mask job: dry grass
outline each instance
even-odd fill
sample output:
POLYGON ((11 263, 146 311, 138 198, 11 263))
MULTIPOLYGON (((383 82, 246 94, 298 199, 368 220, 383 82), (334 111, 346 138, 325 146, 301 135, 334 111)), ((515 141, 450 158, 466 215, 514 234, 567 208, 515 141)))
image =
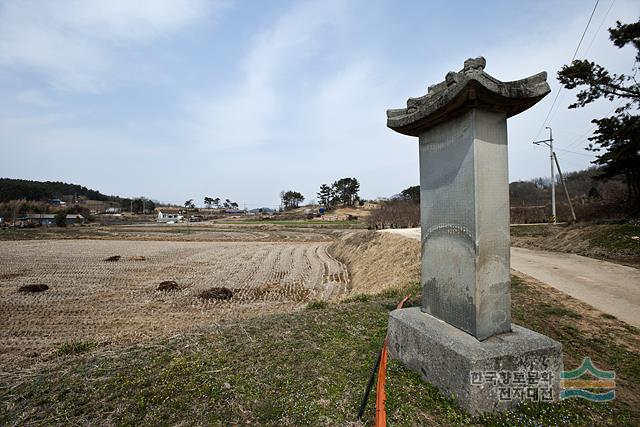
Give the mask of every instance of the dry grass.
POLYGON ((511 238, 513 246, 579 254, 590 257, 614 261, 636 267, 640 267, 640 225, 628 224, 576 224, 572 225, 527 225, 511 227, 511 238))
POLYGON ((400 288, 409 283, 420 281, 420 242, 403 237, 385 233, 378 233, 371 231, 356 231, 344 235, 330 246, 330 252, 338 259, 348 266, 351 277, 351 284, 352 294, 375 294, 391 288, 400 288))
POLYGON ((547 335, 563 343, 563 354, 565 369, 572 369, 579 366, 584 356, 590 356, 596 365, 609 368, 613 365, 616 371, 616 399, 627 404, 640 414, 640 382, 640 360, 636 355, 640 354, 640 339, 639 330, 589 305, 529 276, 514 270, 513 292, 514 296, 513 313, 514 321, 547 335))
POLYGON ((306 227, 302 228, 284 223, 263 223, 246 221, 240 224, 223 223, 219 224, 180 224, 170 225, 154 223, 143 225, 127 225, 105 226, 96 224, 82 227, 43 227, 28 229, 8 229, 0 234, 0 240, 37 240, 70 239, 156 241, 222 242, 246 242, 250 241, 271 242, 331 242, 340 231, 332 229, 306 227))
POLYGON ((13 241, 0 244, 0 314, 0 367, 29 365, 35 361, 47 359, 54 349, 66 342, 128 343, 175 334, 222 321, 297 310, 313 299, 335 299, 348 290, 348 276, 345 266, 327 254, 327 243, 194 242, 126 241, 98 240, 54 240, 50 241, 13 241), (214 287, 227 288, 233 293, 233 298, 200 299, 201 292, 214 287), (18 292, 18 287, 35 283, 46 283, 51 287, 47 292, 31 293, 18 292), (118 262, 103 262, 114 253, 121 254, 118 262), (159 286, 162 281, 176 284, 159 286), (136 261, 144 255, 145 262, 136 261))
MULTIPOLYGON (((389 311, 395 308, 398 298, 385 295, 367 295, 368 300, 337 303, 313 301, 307 310, 271 316, 263 316, 217 325, 205 325, 198 331, 125 348, 105 349, 85 341, 74 341, 61 346, 51 363, 27 374, 0 376, 0 425, 111 425, 314 426, 373 426, 375 392, 371 394, 363 422, 357 424, 354 419, 370 371, 386 333, 389 311)), ((556 404, 538 403, 522 405, 514 411, 473 418, 459 409, 455 401, 442 394, 397 362, 391 360, 387 372, 387 416, 389 426, 597 426, 637 426, 640 419, 637 402, 639 377, 637 329, 627 330, 621 322, 611 319, 601 323, 597 313, 579 308, 580 303, 534 282, 514 278, 513 304, 516 323, 557 338, 564 346, 566 368, 572 368, 584 356, 591 356, 599 368, 616 371, 619 395, 612 403, 592 403, 578 399, 569 399, 556 404), (582 312, 584 321, 574 327, 574 316, 566 317, 574 310, 582 312)), ((406 305, 420 304, 419 295, 415 295, 406 305)))
MULTIPOLYGON (((0 317, 0 387, 0 425, 94 424, 99 425, 223 425, 316 426, 372 425, 373 417, 372 397, 363 424, 353 422, 366 380, 386 332, 389 311, 408 290, 415 293, 406 306, 419 304, 418 285, 405 286, 418 279, 420 266, 419 242, 383 233, 355 232, 333 244, 332 255, 350 264, 352 275, 326 253, 327 243, 223 243, 46 241, 17 243, 0 249, 0 313, 9 313, 10 322, 0 317), (17 295, 16 285, 41 276, 56 286, 45 294, 17 295), (197 293, 214 286, 227 286, 234 293, 231 301, 201 301, 197 293), (65 340, 47 357, 27 353, 39 339, 59 343, 57 333, 65 340), (337 303, 323 299, 334 287, 352 285, 355 296, 337 303), (12 363, 21 355, 26 363, 42 362, 32 368, 10 373, 6 351, 14 351, 12 363), (159 280, 173 280, 181 289, 168 293, 156 291, 159 280), (136 346, 103 346, 101 335, 118 344, 126 344, 134 336, 136 346), (110 253, 122 253, 124 261, 112 263, 101 262, 110 253), (145 263, 126 261, 134 253, 145 253, 145 263), (308 302, 308 310, 295 310, 308 302), (84 336, 68 335, 74 329, 84 336), (91 335, 90 328, 102 333, 91 335)), ((555 404, 523 405, 515 411, 472 419, 452 401, 396 362, 390 363, 387 376, 387 410, 390 425, 467 425, 498 426, 525 425, 639 425, 640 337, 637 330, 531 278, 517 276, 513 280, 513 321, 562 342, 566 368, 576 367, 584 356, 590 356, 599 368, 616 371, 618 398, 609 404, 596 404, 574 399, 555 404)))

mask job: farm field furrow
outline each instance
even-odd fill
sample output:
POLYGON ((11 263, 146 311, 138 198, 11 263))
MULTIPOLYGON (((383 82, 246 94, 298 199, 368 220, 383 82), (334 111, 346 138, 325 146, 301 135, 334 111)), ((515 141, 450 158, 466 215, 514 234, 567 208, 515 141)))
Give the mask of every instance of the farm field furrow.
POLYGON ((3 241, 0 248, 0 366, 23 366, 68 342, 81 341, 117 344, 185 332, 216 322, 298 309, 311 299, 335 299, 348 290, 348 274, 345 266, 327 254, 328 242, 306 242, 302 238, 288 242, 191 242, 123 240, 66 240, 3 241), (234 293, 230 300, 202 299, 199 292, 216 287, 226 287, 234 293), (22 285, 46 284, 49 290, 32 293, 17 291, 22 285), (180 288, 172 291, 159 291, 158 284, 164 281, 175 281, 180 288), (109 257, 118 255, 122 258, 113 262, 104 261, 109 257))

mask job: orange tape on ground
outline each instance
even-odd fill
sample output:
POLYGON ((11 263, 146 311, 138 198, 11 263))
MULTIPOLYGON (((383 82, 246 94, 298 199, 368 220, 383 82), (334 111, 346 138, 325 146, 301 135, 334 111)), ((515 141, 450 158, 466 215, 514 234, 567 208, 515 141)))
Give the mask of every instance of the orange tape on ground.
MULTIPOLYGON (((386 407, 385 403, 386 399, 385 387, 387 364, 387 339, 385 338, 382 350, 380 363, 377 374, 376 395, 376 413, 374 427, 386 427, 386 407)), ((398 303, 397 309, 401 309, 406 301, 410 298, 411 294, 409 294, 398 303)))
POLYGON ((376 390, 376 406, 375 427, 386 427, 386 408, 385 404, 386 398, 385 387, 387 363, 387 340, 385 340, 382 351, 381 359, 378 371, 376 390))

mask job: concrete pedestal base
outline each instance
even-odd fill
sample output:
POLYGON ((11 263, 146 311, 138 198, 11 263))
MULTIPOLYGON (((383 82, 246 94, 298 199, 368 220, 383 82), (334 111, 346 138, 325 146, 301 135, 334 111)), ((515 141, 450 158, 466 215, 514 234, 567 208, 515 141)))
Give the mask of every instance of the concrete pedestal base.
POLYGON ((390 315, 388 331, 389 356, 400 361, 408 368, 420 374, 424 380, 435 386, 446 396, 454 396, 462 409, 473 415, 508 409, 523 401, 552 401, 558 399, 560 373, 563 368, 561 344, 543 335, 512 324, 512 332, 497 335, 482 341, 416 308, 394 310, 390 315))

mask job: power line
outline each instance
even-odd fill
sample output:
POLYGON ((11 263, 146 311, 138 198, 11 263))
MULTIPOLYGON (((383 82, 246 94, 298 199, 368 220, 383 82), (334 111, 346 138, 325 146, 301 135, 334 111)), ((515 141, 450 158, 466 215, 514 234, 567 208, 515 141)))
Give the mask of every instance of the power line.
POLYGON ((556 150, 568 153, 573 153, 571 154, 579 155, 587 157, 594 157, 594 155, 591 155, 583 153, 572 151, 560 148, 556 148, 556 150))
MULTIPOLYGON (((591 128, 577 138, 575 139, 564 148, 569 149, 570 149, 574 148, 583 141, 585 136, 592 133, 597 127, 598 126, 594 124, 591 128)), ((623 99, 604 115, 604 118, 608 116, 614 111, 624 102, 625 102, 625 99, 623 99)))
POLYGON ((584 169, 584 164, 581 164, 569 159, 563 158, 563 163, 566 163, 571 165, 575 168, 579 168, 577 169, 580 170, 584 169))
POLYGON ((580 40, 571 60, 572 63, 573 61, 577 55, 577 54, 588 29, 595 12, 599 2, 599 0, 596 0, 596 2, 593 9, 589 19, 580 39, 580 40))
POLYGON ((610 12, 616 0, 612 0, 612 1, 609 7, 595 32, 593 37, 589 45, 585 51, 584 54, 586 56, 593 44, 598 34, 610 12))
MULTIPOLYGON (((596 2, 578 44, 570 62, 571 63, 574 61, 591 22, 598 5, 599 1, 600 0, 596 0, 596 2)), ((560 88, 557 92, 552 104, 537 134, 536 135, 536 139, 542 130, 548 122, 549 117, 550 117, 558 99, 561 92, 562 92, 563 86, 560 86, 560 88)))

